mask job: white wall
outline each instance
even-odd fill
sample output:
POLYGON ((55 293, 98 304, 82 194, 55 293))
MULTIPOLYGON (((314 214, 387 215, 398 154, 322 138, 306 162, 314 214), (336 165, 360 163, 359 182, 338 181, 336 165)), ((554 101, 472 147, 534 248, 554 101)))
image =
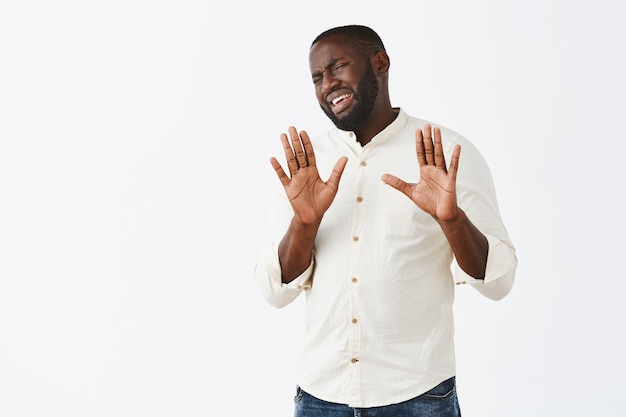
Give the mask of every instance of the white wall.
POLYGON ((308 45, 319 32, 335 25, 358 23, 370 25, 381 34, 391 57, 392 104, 461 132, 479 146, 493 170, 504 220, 517 247, 520 262, 514 291, 501 302, 488 301, 470 288, 459 288, 456 306, 460 401, 466 416, 619 415, 625 374, 623 331, 625 278, 622 263, 626 227, 622 162, 626 149, 620 118, 625 108, 624 7, 616 1, 412 1, 228 2, 115 0, 95 2, 35 0, 0 4, 0 415, 13 417, 48 416, 291 416, 295 370, 303 335, 302 299, 280 311, 265 304, 253 281, 252 269, 267 215, 267 185, 275 179, 267 158, 281 155, 277 136, 292 124, 315 135, 330 126, 315 101, 308 71, 308 45))

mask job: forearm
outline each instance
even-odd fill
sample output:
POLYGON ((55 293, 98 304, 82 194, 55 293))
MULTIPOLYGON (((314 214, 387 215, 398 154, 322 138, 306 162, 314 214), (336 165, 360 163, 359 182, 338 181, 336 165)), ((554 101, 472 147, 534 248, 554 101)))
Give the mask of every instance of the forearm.
POLYGON ((278 255, 280 263, 283 283, 288 283, 292 281, 300 275, 307 269, 311 262, 315 240, 320 222, 316 222, 313 224, 304 224, 297 222, 294 218, 279 245, 278 251, 278 255))
POLYGON ((458 215, 452 220, 439 223, 451 247, 459 267, 469 275, 477 279, 483 279, 485 275, 489 246, 487 239, 471 222, 463 210, 458 209, 458 215))

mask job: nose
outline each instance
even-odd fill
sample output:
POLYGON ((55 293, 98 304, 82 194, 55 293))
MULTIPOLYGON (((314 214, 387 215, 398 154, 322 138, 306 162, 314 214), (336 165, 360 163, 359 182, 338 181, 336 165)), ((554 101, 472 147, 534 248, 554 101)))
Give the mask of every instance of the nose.
POLYGON ((323 74, 322 79, 321 91, 323 94, 327 94, 333 91, 339 83, 339 80, 333 76, 335 75, 328 71, 323 74))

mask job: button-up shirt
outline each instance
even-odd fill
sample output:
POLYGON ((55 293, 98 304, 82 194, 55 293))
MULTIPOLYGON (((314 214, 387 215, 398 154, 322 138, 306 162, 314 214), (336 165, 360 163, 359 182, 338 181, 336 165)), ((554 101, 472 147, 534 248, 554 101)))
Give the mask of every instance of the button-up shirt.
POLYGON ((303 389, 318 398, 355 407, 372 407, 398 403, 419 395, 455 374, 453 307, 455 284, 470 284, 487 297, 497 299, 506 295, 512 287, 517 263, 514 247, 501 220, 490 170, 478 150, 466 139, 452 130, 433 124, 441 129, 445 156, 449 163, 454 145, 462 145, 457 180, 457 201, 470 220, 487 237, 489 249, 484 280, 474 279, 457 266, 448 241, 436 221, 403 194, 382 182, 381 176, 388 172, 412 184, 420 181, 415 146, 415 131, 429 122, 409 116, 399 108, 397 118, 365 146, 361 146, 353 133, 334 129, 312 141, 321 178, 327 178, 338 159, 345 155, 349 158, 335 199, 323 218, 316 238, 312 261, 307 270, 289 284, 282 283, 277 248, 294 214, 278 180, 266 245, 256 264, 255 275, 264 297, 275 307, 286 306, 302 293, 306 293, 306 322, 307 336, 297 382, 303 389))

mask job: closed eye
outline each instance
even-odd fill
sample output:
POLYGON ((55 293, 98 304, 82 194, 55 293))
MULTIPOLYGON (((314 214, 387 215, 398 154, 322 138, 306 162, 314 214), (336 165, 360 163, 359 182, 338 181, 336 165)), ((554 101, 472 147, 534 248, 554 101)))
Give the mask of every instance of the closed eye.
MULTIPOLYGON (((326 70, 322 71, 324 72, 331 71, 335 73, 341 70, 348 65, 349 65, 349 62, 342 62, 333 66, 329 65, 326 70)), ((319 73, 317 72, 312 74, 312 80, 314 84, 317 84, 322 81, 323 77, 323 73, 319 73)))

